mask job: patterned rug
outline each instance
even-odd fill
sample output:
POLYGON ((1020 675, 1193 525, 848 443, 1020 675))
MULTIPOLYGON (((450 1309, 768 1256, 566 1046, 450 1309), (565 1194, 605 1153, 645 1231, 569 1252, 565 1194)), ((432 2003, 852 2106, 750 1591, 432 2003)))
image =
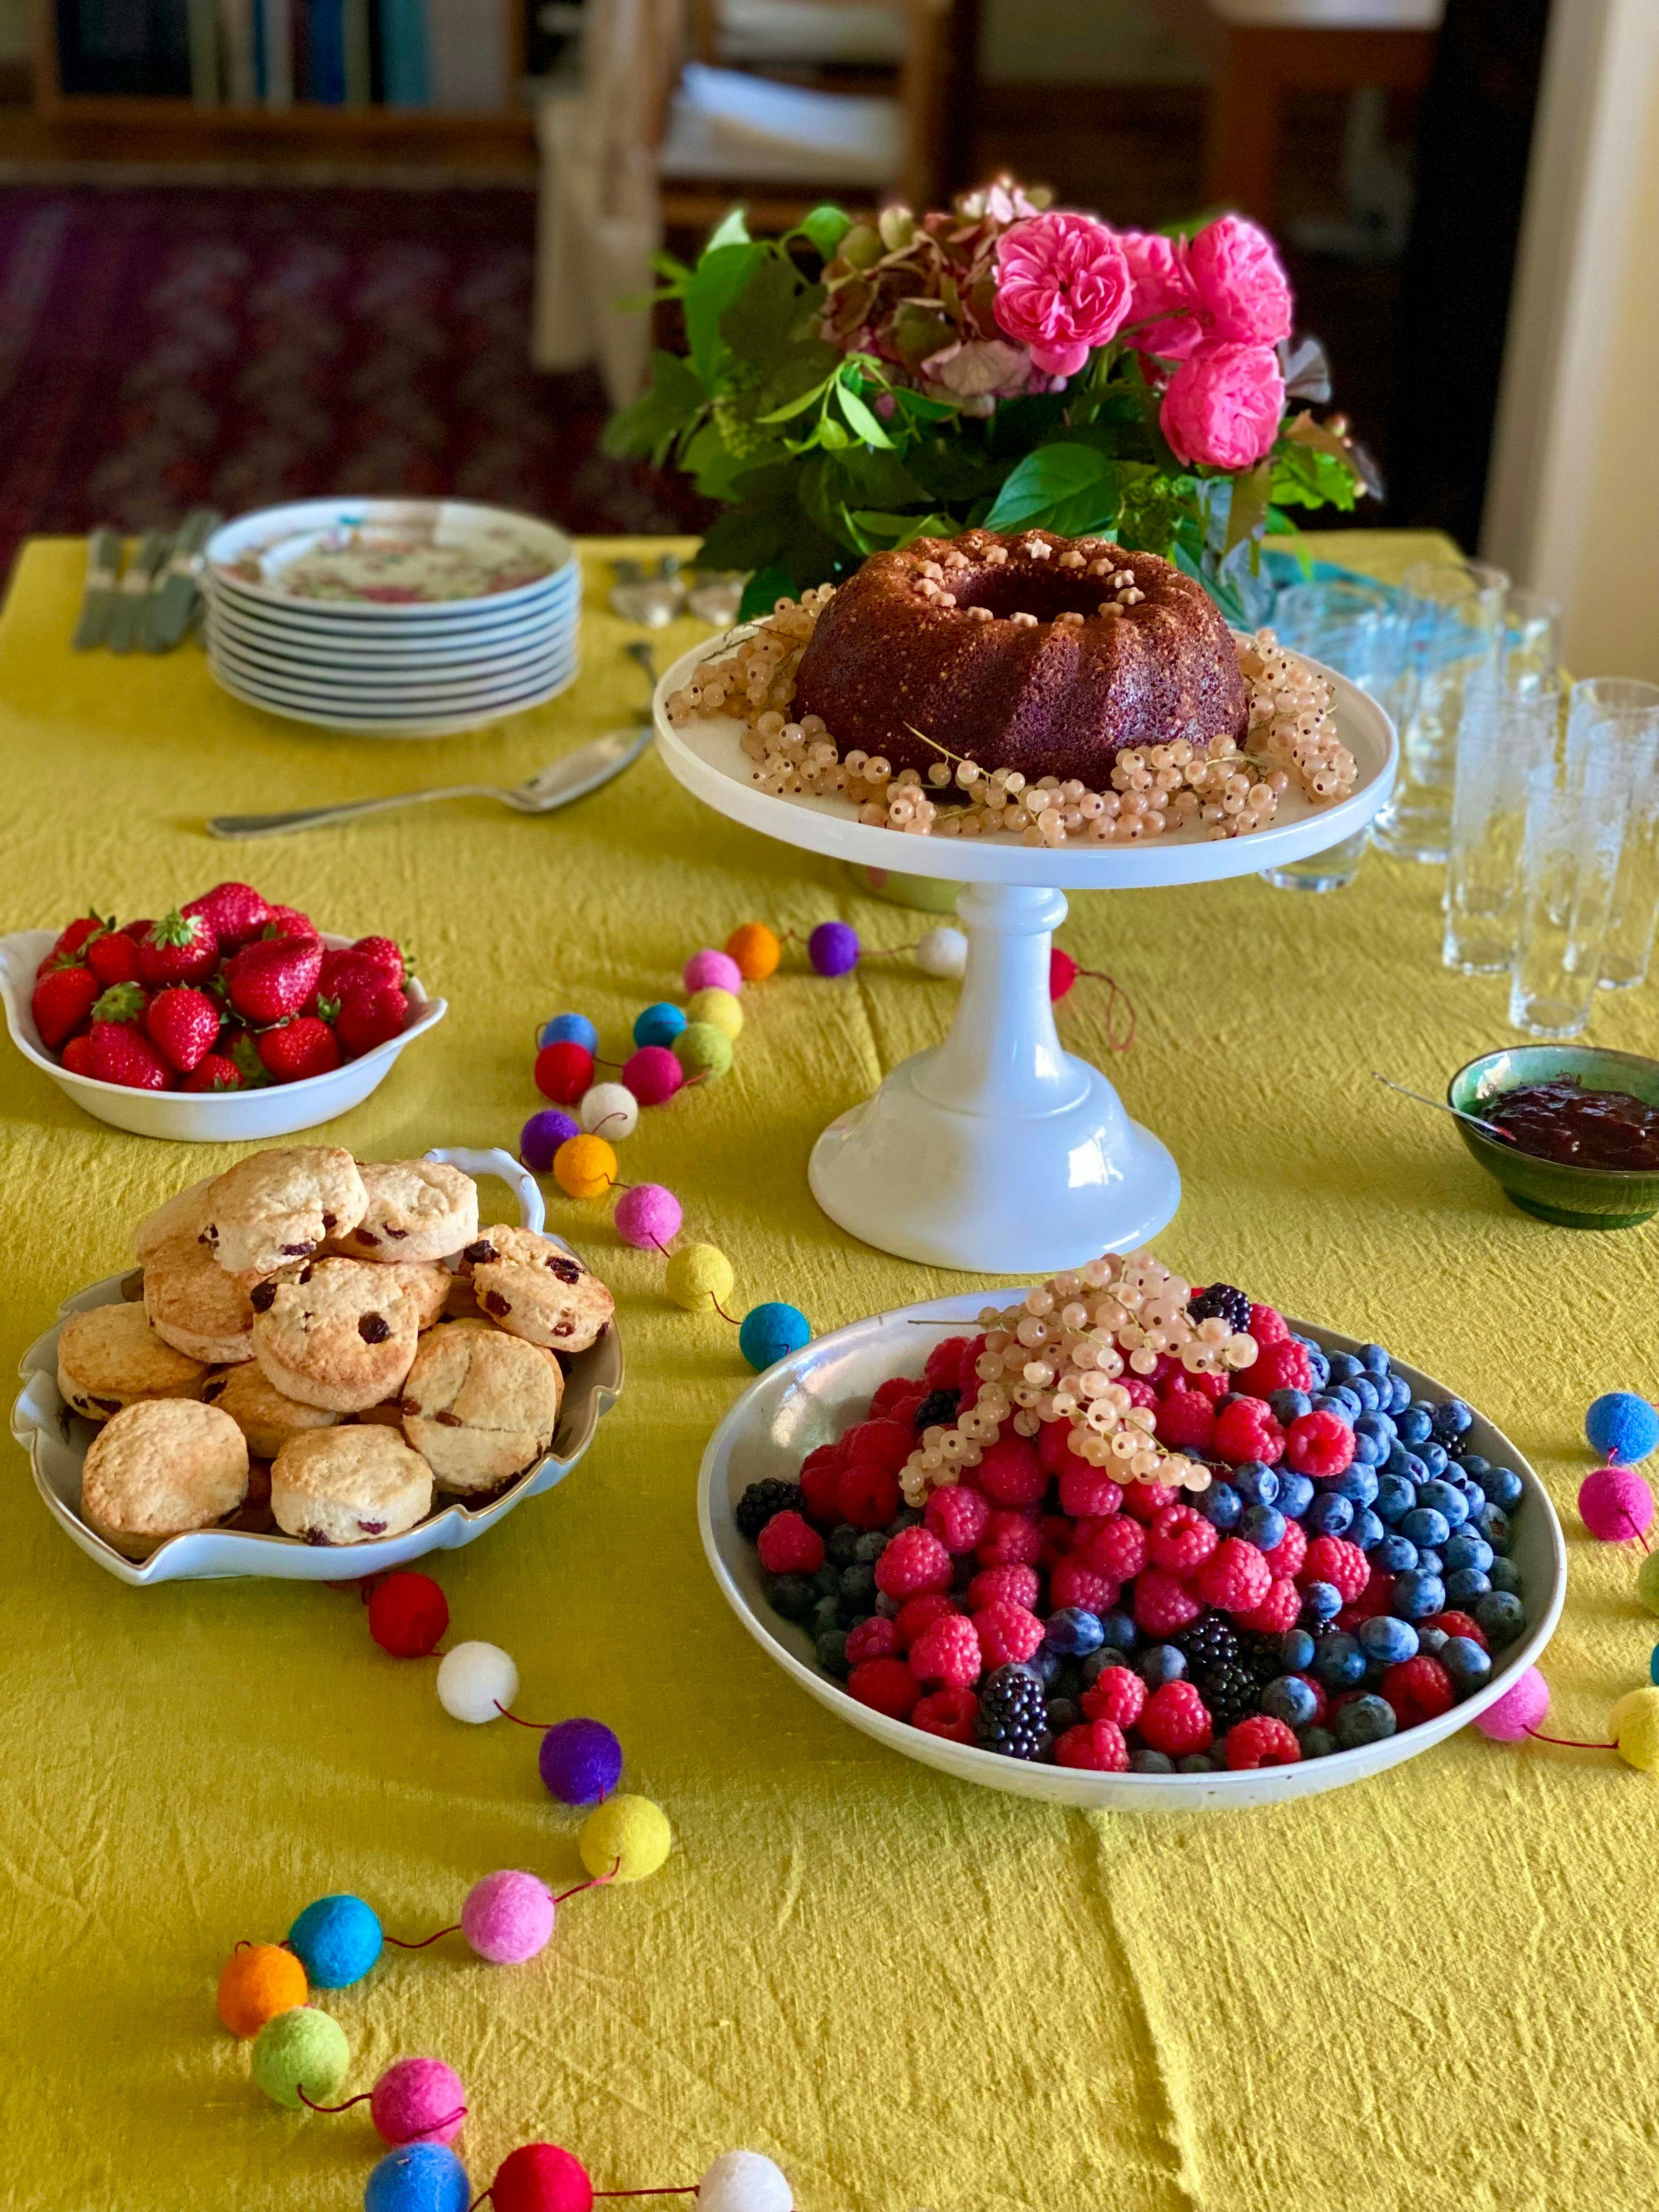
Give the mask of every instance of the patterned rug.
POLYGON ((103 521, 130 532, 173 525, 195 503, 235 512, 289 499, 337 493, 449 494, 546 515, 578 532, 696 530, 706 512, 682 484, 598 453, 605 402, 593 377, 538 375, 527 361, 535 198, 517 189, 218 188, 172 184, 141 188, 15 186, 0 189, 0 571, 6 574, 19 539, 33 532, 82 533, 103 521))

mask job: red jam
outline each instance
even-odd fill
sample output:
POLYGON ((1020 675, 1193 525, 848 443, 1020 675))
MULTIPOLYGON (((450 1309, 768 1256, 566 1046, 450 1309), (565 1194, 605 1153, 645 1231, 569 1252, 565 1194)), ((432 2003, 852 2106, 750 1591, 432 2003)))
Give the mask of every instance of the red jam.
POLYGON ((1510 1133, 1519 1150, 1552 1162, 1604 1169, 1659 1170, 1659 1110, 1631 1094, 1613 1090, 1585 1090, 1577 1077, 1566 1076, 1506 1091, 1481 1104, 1482 1118, 1510 1133))

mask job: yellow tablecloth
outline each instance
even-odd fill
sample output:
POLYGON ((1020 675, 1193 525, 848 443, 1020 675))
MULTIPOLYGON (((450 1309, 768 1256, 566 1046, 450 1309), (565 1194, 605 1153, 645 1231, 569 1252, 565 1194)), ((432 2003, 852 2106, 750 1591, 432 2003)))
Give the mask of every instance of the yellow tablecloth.
MULTIPOLYGON (((678 1849, 652 1883, 572 1903, 549 1954, 520 1970, 482 1966, 457 1942, 386 1960, 363 1985, 322 1999, 352 2039, 356 2088, 400 2052, 443 2055, 466 2081, 474 2187, 523 2139, 566 2142, 610 2188, 693 2180, 719 2150, 745 2143, 782 2161, 804 2212, 1289 2212, 1650 2206, 1659 2183, 1653 1886, 1659 1785, 1595 1754, 1495 1748, 1471 1731, 1384 1778, 1285 1810, 1209 1819, 1091 1817, 956 1784, 878 1748, 797 1693, 728 1613, 702 1565, 692 1505, 702 1443, 747 1377, 730 1330, 665 1304, 659 1262, 619 1246, 605 1212, 552 1193, 551 1215, 617 1286, 629 1388, 575 1476, 470 1550, 437 1557, 458 1635, 500 1642, 520 1664, 526 1713, 600 1713, 622 1735, 630 1780, 670 1809, 678 1849)), ((406 1936, 450 1922, 471 1881, 502 1865, 575 1879, 574 1821, 542 1792, 529 1735, 447 1720, 425 1666, 380 1654, 354 1594, 267 1582, 126 1590, 72 1549, 46 1519, 15 1449, 1 1569, 0 1846, 10 1899, 0 2021, 0 2205, 64 2212, 325 2212, 356 2204, 377 2145, 364 2115, 299 2118, 264 2101, 212 2010, 218 1966, 238 1937, 278 1936, 312 1896, 356 1890, 406 1936)), ((593 544, 582 684, 545 712, 465 741, 376 744, 287 726, 220 696, 193 647, 161 660, 69 654, 80 549, 54 541, 27 549, 0 626, 0 900, 6 929, 58 921, 91 902, 128 918, 239 874, 339 929, 395 933, 453 1011, 367 1105, 329 1133, 368 1157, 512 1141, 529 1110, 532 1033, 556 1009, 586 1009, 613 1046, 641 1003, 673 992, 686 953, 756 915, 796 932, 842 914, 877 945, 917 933, 906 913, 854 894, 843 872, 702 812, 653 759, 573 811, 536 822, 473 804, 242 849, 206 841, 203 816, 532 769, 640 702, 593 544)), ((1172 1262, 1392 1346, 1459 1386, 1529 1448, 1565 1512, 1583 1470, 1582 1407, 1604 1387, 1650 1389, 1659 1235, 1574 1236, 1511 1212, 1438 1118, 1382 1093, 1373 1066, 1432 1093, 1451 1066, 1504 1036, 1501 989, 1441 969, 1437 875, 1376 858, 1340 896, 1287 896, 1258 882, 1074 902, 1061 939, 1086 965, 1110 967, 1139 1006, 1139 1038, 1113 1077, 1182 1164, 1186 1203, 1160 1246, 1172 1262)), ((946 1023, 951 992, 898 960, 832 985, 792 970, 754 992, 732 1079, 644 1120, 626 1171, 667 1182, 737 1266, 742 1300, 788 1297, 823 1328, 961 1283, 855 1247, 815 1210, 804 1170, 817 1128, 946 1023)), ((71 1290, 122 1265, 134 1219, 227 1155, 131 1139, 87 1121, 4 1046, 4 1358, 10 1364, 71 1290)), ((1646 1674, 1655 1625, 1633 1604, 1634 1557, 1583 1540, 1572 1520, 1571 1601, 1547 1664, 1563 1733, 1599 1736, 1610 1700, 1646 1674)), ((1599 1041, 1659 1049, 1651 993, 1601 1004, 1599 1041)), ((1060 1014, 1070 1045, 1103 1057, 1104 990, 1083 983, 1060 1014)), ((1421 541, 1343 538, 1335 556, 1395 570, 1421 541)))

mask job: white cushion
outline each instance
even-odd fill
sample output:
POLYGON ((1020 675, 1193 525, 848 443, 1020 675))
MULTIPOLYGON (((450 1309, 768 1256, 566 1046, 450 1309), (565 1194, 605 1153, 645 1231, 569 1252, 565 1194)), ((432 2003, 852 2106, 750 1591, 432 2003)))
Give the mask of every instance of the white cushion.
POLYGON ((717 0, 715 49, 721 62, 750 63, 787 61, 798 64, 896 64, 908 50, 908 23, 902 13, 872 0, 717 0))
POLYGON ((1226 22, 1251 27, 1363 29, 1438 30, 1443 18, 1444 0, 1208 0, 1212 12, 1226 22))
POLYGON ((690 63, 685 66, 672 102, 658 166, 664 178, 731 177, 817 185, 885 185, 895 180, 904 154, 902 113, 896 100, 817 92, 735 71, 690 63))

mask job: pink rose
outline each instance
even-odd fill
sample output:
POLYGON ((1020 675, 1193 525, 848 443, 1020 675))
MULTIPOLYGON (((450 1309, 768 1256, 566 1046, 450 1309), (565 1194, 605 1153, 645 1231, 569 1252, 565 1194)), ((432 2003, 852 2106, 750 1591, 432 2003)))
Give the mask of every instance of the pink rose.
POLYGON ((1186 243, 1160 235, 1131 231, 1118 234, 1132 277, 1132 304, 1122 342, 1131 349, 1171 359, 1185 358, 1198 349, 1206 334, 1188 264, 1186 243))
POLYGON ((1050 212, 1018 223, 1002 235, 997 247, 998 269, 994 309, 997 323, 1006 335, 1030 348, 1033 367, 1046 374, 1069 377, 1083 368, 1092 348, 1107 343, 1127 318, 1131 301, 1131 278, 1122 247, 1113 233, 1095 219, 1078 214, 1050 212))
POLYGON ((1256 224, 1231 214, 1208 225, 1188 242, 1185 265, 1200 306, 1207 319, 1211 339, 1255 346, 1271 346, 1291 334, 1292 302, 1290 286, 1271 239, 1256 224))
POLYGON ((1205 350, 1176 368, 1161 402, 1160 423, 1165 438, 1179 459, 1187 465, 1203 464, 1230 471, 1246 470, 1261 459, 1272 447, 1285 405, 1285 387, 1275 354, 1266 345, 1222 344, 1205 350))

